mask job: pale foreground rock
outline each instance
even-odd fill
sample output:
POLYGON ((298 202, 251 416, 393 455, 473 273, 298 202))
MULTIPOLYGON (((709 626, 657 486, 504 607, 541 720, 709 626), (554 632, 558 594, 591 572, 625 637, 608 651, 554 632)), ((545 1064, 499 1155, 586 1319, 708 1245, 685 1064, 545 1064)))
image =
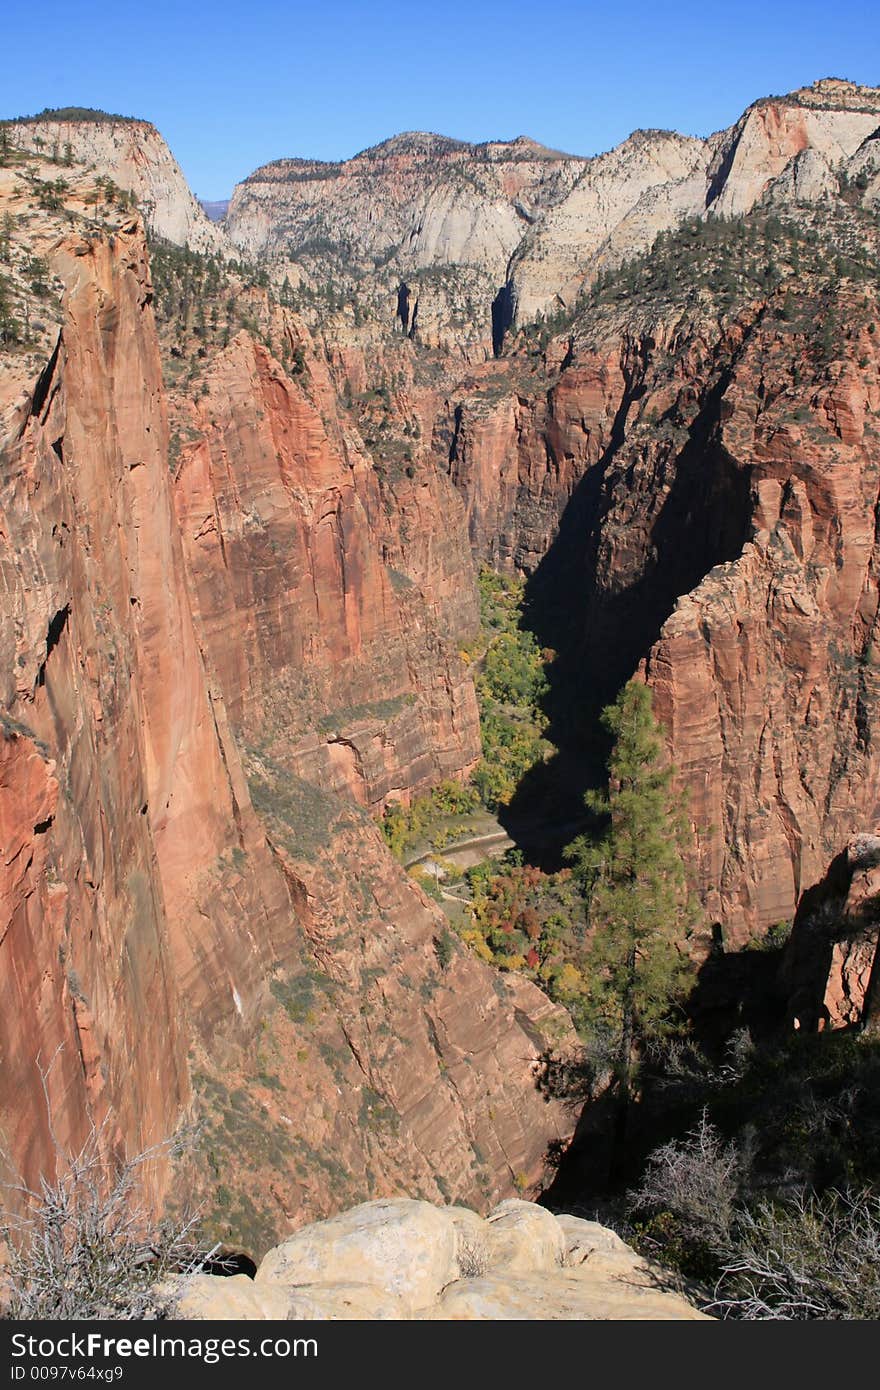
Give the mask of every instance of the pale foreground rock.
POLYGON ((675 1293, 666 1292, 648 1280, 591 1278, 578 1271, 560 1270, 550 1274, 509 1276, 505 1274, 494 1274, 452 1284, 443 1294, 436 1308, 426 1316, 442 1320, 654 1320, 700 1319, 704 1316, 675 1293))
POLYGON ((411 1316, 404 1300, 372 1284, 350 1283, 319 1284, 283 1291, 287 1302, 286 1318, 292 1320, 408 1320, 411 1316))
POLYGON ((562 1266, 566 1253, 565 1236, 555 1217, 546 1209, 524 1200, 509 1199, 498 1205, 488 1218, 490 1229, 490 1261, 492 1270, 502 1270, 507 1273, 551 1271, 562 1266))
POLYGON ((402 1299, 405 1305, 414 1309, 429 1304, 458 1273, 456 1228, 445 1213, 426 1202, 405 1199, 370 1201, 334 1218, 309 1226, 268 1252, 256 1273, 257 1284, 279 1284, 291 1289, 301 1285, 350 1283, 371 1284, 402 1299))
MULTIPOLYGON (((287 1291, 275 1285, 260 1285, 244 1274, 221 1278, 207 1274, 197 1274, 180 1281, 184 1288, 178 1292, 174 1311, 176 1316, 189 1320, 211 1320, 215 1319, 254 1320, 287 1319, 291 1299, 287 1291)), ((160 1290, 164 1294, 173 1294, 174 1281, 170 1281, 160 1290)))
POLYGON ((706 1318, 675 1287, 667 1273, 640 1257, 613 1232, 596 1223, 565 1215, 558 1217, 535 1204, 518 1200, 503 1201, 486 1219, 463 1207, 436 1208, 425 1202, 405 1199, 368 1202, 332 1219, 303 1229, 266 1254, 252 1284, 244 1275, 229 1279, 203 1275, 181 1280, 174 1312, 182 1318, 331 1320, 666 1320, 706 1318))
POLYGON ((634 1253, 615 1232, 597 1222, 582 1219, 565 1213, 555 1218, 563 1233, 566 1249, 566 1255, 564 1263, 568 1266, 577 1266, 596 1254, 602 1255, 623 1256, 631 1260, 634 1253))

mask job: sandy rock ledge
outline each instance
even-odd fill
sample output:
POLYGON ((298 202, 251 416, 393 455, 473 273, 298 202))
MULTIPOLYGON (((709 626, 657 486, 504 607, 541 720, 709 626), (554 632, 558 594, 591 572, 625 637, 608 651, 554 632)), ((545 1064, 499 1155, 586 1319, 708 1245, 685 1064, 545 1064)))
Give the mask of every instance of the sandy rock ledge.
POLYGON ((658 1320, 705 1318, 674 1286, 670 1276, 635 1253, 617 1235, 596 1223, 566 1215, 558 1217, 533 1203, 514 1199, 502 1202, 485 1220, 462 1206, 439 1208, 421 1200, 398 1199, 367 1202, 335 1217, 303 1228, 267 1253, 252 1281, 242 1274, 229 1278, 203 1274, 171 1280, 162 1290, 173 1314, 184 1319, 395 1320, 658 1320))

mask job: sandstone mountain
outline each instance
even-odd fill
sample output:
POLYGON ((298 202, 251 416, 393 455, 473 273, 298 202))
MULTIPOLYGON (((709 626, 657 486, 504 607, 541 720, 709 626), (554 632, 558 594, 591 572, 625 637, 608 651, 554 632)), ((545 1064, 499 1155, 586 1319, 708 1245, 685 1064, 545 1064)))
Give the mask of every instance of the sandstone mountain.
POLYGON ((435 135, 412 133, 399 136, 338 165, 295 159, 277 161, 258 170, 234 190, 225 223, 230 240, 249 256, 268 255, 293 279, 320 293, 330 280, 351 287, 388 326, 397 321, 403 331, 452 348, 475 337, 490 352, 492 304, 506 278, 509 261, 528 227, 566 196, 587 162, 549 150, 525 138, 474 146, 435 135))
POLYGON ((821 200, 835 184, 832 172, 859 156, 864 142, 873 136, 880 121, 880 100, 876 91, 828 79, 784 98, 767 98, 753 105, 732 129, 699 141, 663 132, 637 132, 613 152, 594 160, 570 193, 524 240, 512 264, 511 286, 518 319, 527 320, 559 303, 570 304, 585 281, 650 247, 659 232, 675 227, 687 216, 736 216, 749 212, 762 197, 786 204, 821 200))
POLYGON ((701 139, 664 131, 637 131, 612 152, 588 159, 556 154, 525 139, 471 146, 437 136, 415 133, 397 137, 337 165, 287 158, 262 167, 235 188, 225 223, 230 239, 248 255, 265 255, 308 296, 321 293, 330 280, 389 327, 394 324, 426 343, 486 352, 512 322, 522 324, 572 305, 585 284, 650 246, 658 234, 695 215, 737 216, 749 211, 762 197, 786 204, 815 202, 837 186, 833 171, 859 172, 867 161, 880 120, 878 91, 829 78, 790 96, 758 100, 730 130, 701 139))
POLYGON ((199 251, 217 251, 225 245, 221 231, 208 220, 162 136, 149 122, 109 115, 98 111, 79 112, 75 108, 70 111, 47 112, 15 122, 12 139, 18 147, 42 156, 50 155, 59 166, 58 173, 62 177, 68 159, 92 169, 134 196, 152 233, 179 245, 188 245, 199 251))

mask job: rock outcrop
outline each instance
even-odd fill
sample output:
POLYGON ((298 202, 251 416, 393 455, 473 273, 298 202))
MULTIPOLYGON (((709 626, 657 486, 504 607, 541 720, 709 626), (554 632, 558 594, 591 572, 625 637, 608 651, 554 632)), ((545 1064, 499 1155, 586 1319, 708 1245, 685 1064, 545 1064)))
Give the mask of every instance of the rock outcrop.
POLYGON ((524 1201, 506 1200, 484 1220, 462 1207, 435 1208, 424 1202, 398 1199, 368 1203, 300 1232, 265 1255, 252 1282, 243 1274, 230 1279, 204 1274, 169 1282, 159 1294, 176 1316, 186 1319, 399 1320, 692 1320, 705 1318, 663 1271, 644 1260, 611 1231, 594 1222, 551 1213, 524 1201))
POLYGON ((316 325, 334 303, 334 290, 358 304, 357 324, 375 321, 421 343, 456 353, 490 355, 507 321, 504 292, 509 261, 525 230, 571 188, 587 161, 546 149, 527 138, 475 145, 418 132, 399 135, 342 163, 331 164, 295 159, 280 160, 260 168, 235 188, 224 223, 231 241, 249 255, 268 255, 280 278, 290 276, 294 296, 316 325))
POLYGON ((838 193, 838 173, 849 175, 862 167, 858 157, 880 123, 880 91, 830 79, 780 98, 765 98, 753 104, 730 130, 700 141, 661 131, 637 132, 614 151, 594 159, 565 199, 548 211, 534 229, 525 235, 511 262, 511 286, 518 321, 527 321, 558 303, 571 304, 582 285, 598 273, 650 248, 658 233, 675 227, 686 217, 735 216, 750 212, 762 199, 784 206, 816 202, 838 193))
POLYGON ((94 113, 87 119, 58 117, 48 114, 20 120, 9 127, 13 146, 37 154, 55 156, 58 176, 65 176, 69 160, 96 172, 134 196, 152 233, 173 243, 203 252, 223 250, 227 244, 221 230, 209 220, 188 186, 183 173, 160 133, 150 122, 94 113))
POLYGON ((663 131, 638 131, 614 150, 592 160, 568 196, 549 212, 522 239, 511 264, 511 287, 517 322, 527 322, 562 303, 573 303, 587 274, 649 247, 659 232, 700 209, 705 200, 706 145, 704 141, 663 131))
POLYGON ((111 1142, 129 1150, 146 1147, 173 1129, 187 1099, 186 1041, 191 1025, 207 1039, 220 1027, 253 1026, 265 971, 291 949, 289 890, 273 866, 245 792, 241 767, 204 669, 189 608, 180 539, 173 520, 161 369, 150 307, 150 282, 142 226, 121 220, 111 236, 56 231, 50 265, 65 288, 57 349, 4 415, 2 514, 4 687, 3 699, 5 875, 2 1115, 13 1155, 31 1180, 52 1157, 45 1115, 35 1123, 20 1097, 41 1095, 38 1066, 48 1070, 48 1103, 56 1136, 64 1149, 81 1141, 85 1127, 111 1113, 111 1142), (233 860, 235 850, 250 871, 243 875, 233 860), (255 930, 241 934, 242 914, 255 930))
MULTIPOLYGON (((826 195, 831 183, 823 172, 841 168, 876 130, 880 117, 880 99, 877 89, 860 87, 844 81, 826 79, 783 98, 765 98, 752 105, 719 144, 708 171, 709 185, 708 207, 718 216, 736 216, 750 211, 764 194, 789 171, 804 174, 803 156, 808 155, 814 173, 808 193, 808 200, 826 195)), ((793 178, 793 191, 797 197, 799 178, 793 178)))
POLYGON ((880 948, 880 835, 864 833, 853 836, 824 877, 803 899, 785 955, 783 977, 788 1000, 788 1018, 792 1028, 808 1032, 843 1029, 876 1031, 878 1023, 878 952, 880 948))

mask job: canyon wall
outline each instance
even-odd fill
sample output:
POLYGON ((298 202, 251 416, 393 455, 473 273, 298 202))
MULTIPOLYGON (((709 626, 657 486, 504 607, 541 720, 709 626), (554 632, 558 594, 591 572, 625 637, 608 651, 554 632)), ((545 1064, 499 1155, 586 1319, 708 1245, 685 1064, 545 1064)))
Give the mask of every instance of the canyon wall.
POLYGON ((810 285, 752 304, 726 322, 644 305, 627 314, 599 308, 548 360, 548 390, 530 399, 519 390, 478 394, 459 400, 451 427, 449 473, 465 497, 472 543, 479 557, 529 574, 536 621, 562 629, 568 671, 579 671, 587 703, 602 704, 640 667, 651 685, 682 785, 688 789, 698 852, 694 870, 708 920, 723 923, 726 940, 735 945, 794 915, 802 890, 817 882, 851 833, 875 826, 879 814, 876 724, 877 509, 878 307, 873 289, 844 281, 823 300, 810 285), (840 326, 831 345, 820 343, 829 320, 840 326))
POLYGON ((54 1128, 63 1146, 81 1139, 88 1120, 112 1111, 116 1138, 122 1146, 144 1146, 169 1132, 188 1094, 184 1039, 190 1019, 209 1035, 220 1022, 254 1016, 260 973, 284 948, 285 887, 250 878, 244 886, 230 860, 233 848, 252 840, 255 858, 266 853, 237 798, 235 750, 224 748, 190 616, 179 540, 173 525, 160 361, 149 309, 150 285, 142 229, 134 222, 119 226, 111 239, 68 234, 53 247, 52 268, 67 286, 56 350, 36 382, 26 387, 4 420, 3 567, 5 806, 8 825, 9 916, 4 928, 4 998, 16 1002, 3 1010, 3 1112, 15 1154, 30 1176, 46 1157, 46 1121, 32 1129, 32 1113, 21 1111, 20 1096, 40 1097, 36 1066, 47 1067, 54 1128), (262 939, 241 932, 241 914, 260 922, 262 939))
MULTIPOLYGON (((482 1204, 539 1179, 547 1144, 565 1137, 569 1118, 537 1090, 538 1054, 571 1034, 566 1015, 525 981, 504 981, 455 944, 443 966, 437 948, 446 920, 392 860, 376 826, 360 808, 466 767, 477 754, 474 692, 464 681, 455 641, 475 616, 472 578, 463 584, 462 507, 444 480, 404 475, 404 508, 413 520, 411 545, 387 542, 388 517, 364 457, 344 441, 313 361, 308 391, 245 334, 218 357, 194 418, 202 430, 170 470, 167 408, 142 224, 122 214, 100 229, 89 215, 90 172, 72 171, 64 218, 42 213, 14 240, 9 257, 17 306, 25 302, 29 253, 45 252, 50 274, 38 331, 48 348, 3 353, 0 559, 4 685, 0 745, 2 1060, 0 1123, 11 1164, 31 1181, 98 1124, 110 1150, 128 1155, 168 1135, 187 1114, 200 1117, 191 1186, 206 1198, 219 1233, 257 1248, 291 1225, 401 1184, 482 1204), (218 1151, 254 1180, 246 1204, 226 1201, 214 1165, 218 1151), (438 498, 451 514, 446 541, 433 544, 423 522, 438 498), (334 758, 334 735, 351 750, 366 726, 364 757, 334 758), (371 725, 383 700, 400 712, 371 725), (314 690, 301 679, 313 661, 314 690)), ((30 195, 26 176, 13 170, 0 183, 5 206, 20 208, 30 195)))
POLYGON ((699 826, 701 869, 708 907, 734 942, 792 916, 802 891, 821 879, 826 866, 856 829, 874 826, 880 813, 877 744, 877 548, 875 517, 878 501, 877 418, 880 402, 874 297, 842 286, 835 308, 846 325, 830 360, 803 389, 807 345, 801 336, 775 332, 771 323, 756 326, 738 357, 722 398, 716 441, 729 465, 748 472, 750 537, 740 555, 712 569, 694 590, 679 600, 647 659, 646 670, 699 826))
POLYGON ((310 349, 299 377, 290 378, 264 348, 242 333, 214 360, 188 416, 192 440, 183 446, 173 486, 198 617, 236 729, 299 774, 375 808, 468 770, 480 757, 479 728, 474 690, 459 652, 479 624, 460 499, 445 479, 428 466, 401 471, 392 494, 354 433, 340 425, 328 373, 310 349), (434 526, 439 514, 447 520, 441 533, 434 526))

